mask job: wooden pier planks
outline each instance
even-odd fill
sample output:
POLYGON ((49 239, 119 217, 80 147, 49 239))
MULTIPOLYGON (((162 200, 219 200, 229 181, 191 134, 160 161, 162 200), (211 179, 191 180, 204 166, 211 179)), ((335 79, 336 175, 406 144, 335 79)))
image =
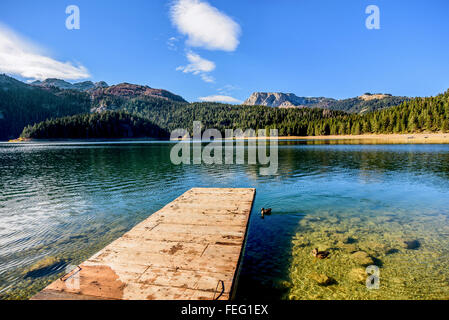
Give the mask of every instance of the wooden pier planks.
POLYGON ((195 188, 186 192, 83 263, 67 275, 54 282, 32 298, 33 300, 84 299, 159 300, 209 300, 216 299, 225 300, 230 298, 245 240, 247 227, 255 195, 255 189, 216 188, 195 188))

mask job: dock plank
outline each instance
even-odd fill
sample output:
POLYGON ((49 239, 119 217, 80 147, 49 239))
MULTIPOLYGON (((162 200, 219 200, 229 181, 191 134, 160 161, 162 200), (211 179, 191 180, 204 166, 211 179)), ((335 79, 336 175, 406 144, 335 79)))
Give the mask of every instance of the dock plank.
POLYGON ((230 298, 235 280, 245 240, 248 222, 255 195, 255 189, 219 188, 195 188, 188 191, 142 222, 84 262, 77 268, 60 279, 54 282, 32 298, 34 300, 96 300, 100 299, 137 300, 207 300, 216 299, 225 300, 230 298))

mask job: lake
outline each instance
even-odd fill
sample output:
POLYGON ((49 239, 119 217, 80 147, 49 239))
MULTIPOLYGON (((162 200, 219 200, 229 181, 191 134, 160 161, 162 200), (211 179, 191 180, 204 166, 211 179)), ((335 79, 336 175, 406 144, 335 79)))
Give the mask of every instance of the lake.
POLYGON ((253 187, 257 189, 236 296, 241 299, 261 298, 266 299, 449 299, 449 145, 431 144, 353 144, 347 141, 279 141, 279 173, 274 176, 260 176, 258 165, 173 165, 170 161, 171 142, 133 142, 0 144, 0 299, 27 299, 65 271, 66 266, 78 264, 192 187, 253 187), (380 289, 369 291, 364 283, 363 271, 366 263, 361 263, 353 253, 363 251, 380 269, 380 289), (329 259, 317 260, 309 254, 314 247, 332 252, 329 259), (260 207, 273 208, 273 215, 261 219, 260 207), (329 281, 323 284, 319 277, 326 275, 329 281))

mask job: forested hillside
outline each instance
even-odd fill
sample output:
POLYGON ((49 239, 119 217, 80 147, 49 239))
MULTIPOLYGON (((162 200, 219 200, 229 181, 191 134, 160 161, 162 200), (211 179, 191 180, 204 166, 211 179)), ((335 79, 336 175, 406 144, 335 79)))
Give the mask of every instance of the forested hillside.
POLYGON ((424 98, 417 98, 404 102, 398 106, 373 112, 363 115, 344 115, 329 119, 324 119, 309 123, 307 130, 307 135, 350 134, 381 133, 379 134, 404 133, 429 132, 449 132, 449 90, 444 93, 434 97, 424 98))
POLYGON ((179 128, 185 128, 192 132, 192 127, 193 121, 201 121, 204 128, 214 128, 223 132, 226 128, 255 129, 261 129, 276 126, 280 129, 280 134, 287 135, 291 135, 303 128, 310 122, 344 115, 346 113, 342 112, 315 108, 289 109, 284 109, 261 106, 240 106, 215 103, 193 103, 189 104, 167 103, 161 103, 155 104, 142 99, 131 100, 122 107, 126 110, 146 118, 164 128, 170 131, 179 128))
POLYGON ((375 111, 364 114, 350 114, 343 112, 315 108, 289 109, 283 109, 261 106, 239 106, 214 103, 202 103, 182 104, 170 103, 154 104, 140 99, 132 100, 123 106, 127 110, 149 119, 160 126, 169 130, 177 128, 187 128, 191 130, 193 121, 201 121, 206 128, 216 128, 222 131, 227 128, 255 129, 266 128, 278 128, 280 136, 301 136, 379 133, 445 132, 449 131, 449 90, 445 93, 434 97, 410 99, 396 106, 375 111))
POLYGON ((102 113, 84 114, 48 120, 35 125, 26 127, 21 134, 21 138, 42 139, 95 139, 118 138, 152 138, 165 139, 169 137, 169 133, 146 119, 128 113, 124 111, 108 111, 102 113))
POLYGON ((231 105, 216 103, 188 103, 181 97, 164 90, 124 83, 119 85, 82 92, 74 90, 62 90, 54 87, 46 88, 31 86, 9 77, 0 75, 0 139, 17 138, 21 131, 24 137, 59 138, 102 137, 144 136, 149 133, 143 130, 143 125, 156 126, 168 132, 177 128, 184 128, 192 130, 193 121, 201 121, 204 128, 216 128, 223 132, 227 128, 253 129, 278 128, 280 136, 292 136, 379 133, 444 132, 449 130, 449 92, 434 97, 409 99, 384 95, 374 95, 366 94, 353 101, 341 100, 333 108, 345 110, 355 108, 364 112, 355 113, 317 108, 276 108, 265 106, 231 105), (103 131, 102 122, 107 126, 118 124, 122 127, 116 132, 108 130, 103 131), (123 130, 126 125, 134 126, 136 130, 128 134, 123 130), (92 121, 97 121, 101 126, 92 125, 92 121), (83 114, 77 117, 65 118, 76 114, 83 114), (76 122, 81 128, 76 131, 76 122), (67 130, 63 130, 63 126, 68 126, 67 130), (119 120, 114 120, 117 115, 119 120), (110 111, 121 111, 116 113, 110 111))
POLYGON ((365 100, 360 98, 360 97, 334 101, 329 107, 330 109, 344 111, 350 113, 355 113, 364 114, 369 112, 378 110, 398 105, 405 101, 410 99, 405 97, 387 96, 381 99, 375 99, 365 100))
POLYGON ((25 126, 45 120, 52 117, 60 117, 88 112, 90 108, 90 100, 88 95, 80 92, 54 89, 54 92, 32 87, 14 79, 0 74, 0 140, 5 140, 18 137, 25 126))
MULTIPOLYGON (((223 132, 225 128, 242 129, 261 129, 278 128, 280 136, 300 136, 385 133, 440 132, 449 132, 449 91, 444 94, 429 98, 418 98, 405 102, 398 106, 369 113, 364 115, 352 114, 315 108, 291 109, 283 109, 260 106, 240 106, 212 103, 202 103, 182 104, 164 101, 155 103, 151 100, 141 99, 130 100, 123 105, 124 109, 140 118, 144 118, 168 131, 178 128, 187 128, 191 133, 193 121, 201 121, 204 129, 209 128, 216 128, 223 132)), ((26 137, 31 136, 24 131, 26 137)), ((55 137, 58 135, 52 134, 50 136, 55 137)), ((57 122, 61 125, 65 122, 57 122)))
POLYGON ((108 87, 106 83, 102 82, 93 85, 91 89, 83 91, 74 89, 87 83, 85 82, 72 85, 67 82, 56 79, 48 79, 42 83, 26 84, 6 75, 0 75, 0 141, 17 138, 25 127, 49 119, 62 117, 92 112, 99 112, 111 110, 119 110, 131 99, 142 98, 153 104, 166 103, 174 101, 181 103, 187 103, 183 98, 168 91, 160 89, 156 89, 146 86, 134 85, 125 83, 108 87), (64 89, 66 87, 71 89, 64 89))

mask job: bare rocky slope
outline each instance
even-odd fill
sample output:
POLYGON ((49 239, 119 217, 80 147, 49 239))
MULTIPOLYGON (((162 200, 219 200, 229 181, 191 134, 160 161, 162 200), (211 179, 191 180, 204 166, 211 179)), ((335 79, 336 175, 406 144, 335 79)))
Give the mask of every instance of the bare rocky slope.
POLYGON ((91 81, 86 81, 75 83, 71 83, 60 79, 50 78, 43 81, 35 81, 30 84, 37 87, 46 88, 56 88, 64 90, 68 90, 85 91, 93 90, 99 88, 104 88, 109 86, 106 82, 102 81, 95 83, 91 81))
POLYGON ((330 104, 336 100, 322 97, 299 97, 292 93, 285 93, 263 92, 255 92, 242 104, 247 105, 260 105, 274 107, 317 107, 326 108, 330 104))
POLYGON ((358 97, 339 100, 331 98, 321 97, 299 97, 292 93, 259 92, 255 92, 242 104, 247 105, 259 105, 280 108, 304 108, 304 107, 336 110, 354 113, 363 113, 398 105, 410 98, 405 97, 396 97, 389 94, 376 94, 366 93, 358 97))

